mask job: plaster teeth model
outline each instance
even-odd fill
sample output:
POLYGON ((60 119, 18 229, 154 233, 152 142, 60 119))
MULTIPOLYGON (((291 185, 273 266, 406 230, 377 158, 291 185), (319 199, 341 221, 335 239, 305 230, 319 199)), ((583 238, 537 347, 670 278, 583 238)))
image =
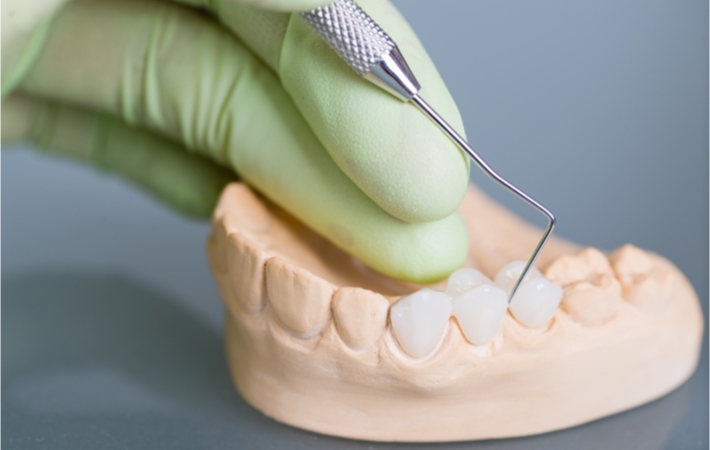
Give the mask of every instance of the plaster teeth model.
POLYGON ((434 350, 445 332, 452 310, 452 300, 447 294, 431 289, 426 288, 415 292, 403 298, 391 307, 390 318, 397 340, 406 352, 415 357, 424 357, 434 350))
POLYGON ((367 440, 421 442, 484 439, 529 435, 566 428, 619 412, 658 398, 683 383, 695 370, 702 340, 703 320, 697 297, 684 276, 666 259, 629 245, 607 256, 595 249, 583 249, 559 239, 550 240, 536 262, 547 278, 533 268, 508 306, 506 289, 510 290, 524 264, 513 261, 526 257, 541 234, 471 188, 460 208, 470 233, 469 260, 481 273, 465 268, 451 275, 446 292, 389 279, 369 269, 240 183, 226 186, 216 210, 208 250, 215 279, 229 313, 225 323, 225 347, 231 374, 242 397, 261 412, 279 421, 316 432, 367 440), (498 273, 493 284, 486 278, 498 273))
POLYGON ((447 286, 445 292, 453 298, 466 291, 484 284, 492 285, 493 283, 489 278, 476 269, 470 268, 463 268, 456 271, 448 277, 447 286))
MULTIPOLYGON (((495 283, 509 295, 510 294, 525 266, 526 262, 524 261, 514 261, 509 263, 499 270, 495 278, 495 283)), ((524 279, 523 282, 536 278, 542 277, 541 273, 537 268, 533 266, 529 270, 524 279)))
POLYGON ((508 308, 508 296, 503 290, 490 284, 482 284, 461 294, 455 298, 453 306, 453 314, 462 330, 465 337, 472 344, 481 345, 490 342, 498 332, 508 308))

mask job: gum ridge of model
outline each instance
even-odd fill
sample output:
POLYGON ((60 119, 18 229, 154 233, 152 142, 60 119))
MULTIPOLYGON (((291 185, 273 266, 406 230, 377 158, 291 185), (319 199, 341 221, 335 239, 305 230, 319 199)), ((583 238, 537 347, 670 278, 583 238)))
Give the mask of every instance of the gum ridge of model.
POLYGON ((278 421, 317 432, 365 440, 425 442, 482 439, 528 435, 569 427, 634 407, 664 395, 685 381, 694 372, 699 354, 703 325, 698 299, 684 276, 667 259, 627 245, 608 255, 592 248, 583 249, 558 239, 551 241, 538 259, 539 268, 530 271, 509 304, 508 295, 539 233, 471 188, 461 208, 472 238, 466 267, 453 273, 447 281, 430 287, 410 284, 384 277, 338 249, 244 185, 232 184, 224 190, 214 218, 208 250, 220 293, 228 309, 225 340, 230 369, 238 390, 248 403, 278 421))

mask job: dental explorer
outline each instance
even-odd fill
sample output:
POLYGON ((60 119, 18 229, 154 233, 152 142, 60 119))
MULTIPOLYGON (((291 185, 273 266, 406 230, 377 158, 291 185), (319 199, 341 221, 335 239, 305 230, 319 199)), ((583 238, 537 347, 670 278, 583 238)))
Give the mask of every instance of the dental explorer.
POLYGON ((410 101, 427 116, 469 156, 481 170, 496 182, 539 211, 547 218, 548 223, 543 235, 526 264, 509 297, 509 303, 553 231, 556 221, 554 216, 548 209, 493 170, 471 146, 439 115, 418 95, 420 86, 395 43, 360 7, 351 0, 338 0, 330 4, 300 14, 306 23, 357 73, 404 102, 410 101))

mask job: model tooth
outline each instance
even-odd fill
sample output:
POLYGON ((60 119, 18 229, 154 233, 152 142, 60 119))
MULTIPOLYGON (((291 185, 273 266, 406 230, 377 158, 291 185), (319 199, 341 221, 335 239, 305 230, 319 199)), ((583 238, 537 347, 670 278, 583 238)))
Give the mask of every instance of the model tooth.
POLYGON ((590 277, 585 280, 572 283, 563 288, 563 296, 561 304, 562 309, 574 320, 585 326, 597 326, 612 318, 618 311, 622 301, 620 284, 612 275, 601 274, 594 277, 590 277))
POLYGON ((621 304, 621 286, 614 276, 612 268, 606 256, 598 250, 593 248, 587 248, 575 255, 566 255, 558 258, 547 268, 545 275, 549 280, 563 287, 563 296, 560 307, 574 320, 585 326, 595 326, 604 323, 615 315, 621 304))
POLYGON ((399 344, 406 352, 415 357, 423 357, 430 353, 436 348, 446 329, 452 309, 452 298, 445 293, 425 288, 401 299, 390 308, 390 316, 393 330, 399 344))
POLYGON ((314 336, 324 328, 330 319, 330 305, 334 290, 332 285, 304 270, 278 257, 273 257, 267 261, 265 266, 266 288, 269 301, 276 315, 284 325, 298 337, 307 338, 314 336))
MULTIPOLYGON (((495 278, 495 283, 509 295, 525 267, 526 263, 525 261, 513 261, 500 269, 495 278)), ((531 280, 537 278, 542 277, 542 275, 538 269, 533 266, 528 271, 523 281, 531 280)))
POLYGON ((545 277, 554 283, 563 286, 585 279, 596 274, 613 274, 613 270, 606 256, 598 250, 592 247, 584 249, 575 255, 565 255, 558 258, 545 270, 545 277))
POLYGON ((526 280, 522 282, 512 299, 509 305, 510 311, 517 320, 524 325, 531 328, 543 328, 547 326, 554 315, 560 303, 562 296, 562 288, 552 283, 543 277, 526 280))
POLYGON ((268 228, 271 222, 271 214, 265 205, 251 189, 244 184, 228 184, 222 194, 222 198, 214 214, 214 218, 222 218, 228 230, 264 231, 268 228), (245 214, 225 214, 225 210, 229 210, 229 205, 240 204, 240 209, 244 210, 245 214))
POLYGON ((255 314, 261 311, 265 306, 264 279, 264 267, 269 255, 250 239, 238 232, 234 232, 228 236, 227 255, 229 270, 229 280, 236 303, 240 309, 247 313, 255 314))
POLYGON ((670 303, 673 286, 671 272, 658 258, 632 245, 625 245, 613 253, 610 257, 613 269, 622 287, 623 297, 636 306, 648 312, 659 312, 670 303))
POLYGON ((364 289, 349 287, 343 287, 336 292, 333 298, 333 312, 335 324, 341 338, 346 345, 355 350, 365 349, 373 345, 385 331, 389 302, 381 295, 364 289))
POLYGON ((490 342, 497 334, 507 310, 508 306, 508 296, 504 290, 494 286, 484 284, 461 294, 453 301, 453 313, 467 340, 473 344, 480 345, 490 342))
POLYGON ((208 251, 209 251, 215 272, 222 274, 226 273, 228 271, 227 250, 227 232, 225 228, 223 220, 219 220, 213 228, 208 240, 208 251))
POLYGON ((627 244, 613 252, 610 258, 612 263, 612 267, 624 284, 632 284, 634 278, 644 275, 651 271, 654 267, 653 261, 647 252, 633 245, 627 244))
POLYGON ((478 270, 471 268, 463 268, 456 271, 450 275, 445 293, 453 298, 464 292, 484 284, 493 285, 492 281, 478 270))

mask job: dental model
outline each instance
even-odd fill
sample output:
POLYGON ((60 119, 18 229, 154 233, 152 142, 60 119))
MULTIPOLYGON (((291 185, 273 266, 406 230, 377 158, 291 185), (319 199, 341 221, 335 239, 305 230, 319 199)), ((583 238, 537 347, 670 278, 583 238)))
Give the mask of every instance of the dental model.
POLYGON ((703 325, 699 301, 685 277, 668 260, 630 245, 607 255, 593 248, 581 249, 557 238, 550 241, 538 260, 538 268, 530 271, 509 304, 508 295, 539 232, 471 188, 460 208, 471 234, 469 266, 453 273, 445 284, 425 287, 399 282, 373 272, 240 183, 227 186, 215 212, 208 250, 220 293, 228 309, 225 340, 229 366, 239 392, 251 405, 278 421, 317 432, 359 439, 416 442, 484 439, 529 435, 573 426, 640 405, 672 391, 692 374, 698 361, 703 325))

